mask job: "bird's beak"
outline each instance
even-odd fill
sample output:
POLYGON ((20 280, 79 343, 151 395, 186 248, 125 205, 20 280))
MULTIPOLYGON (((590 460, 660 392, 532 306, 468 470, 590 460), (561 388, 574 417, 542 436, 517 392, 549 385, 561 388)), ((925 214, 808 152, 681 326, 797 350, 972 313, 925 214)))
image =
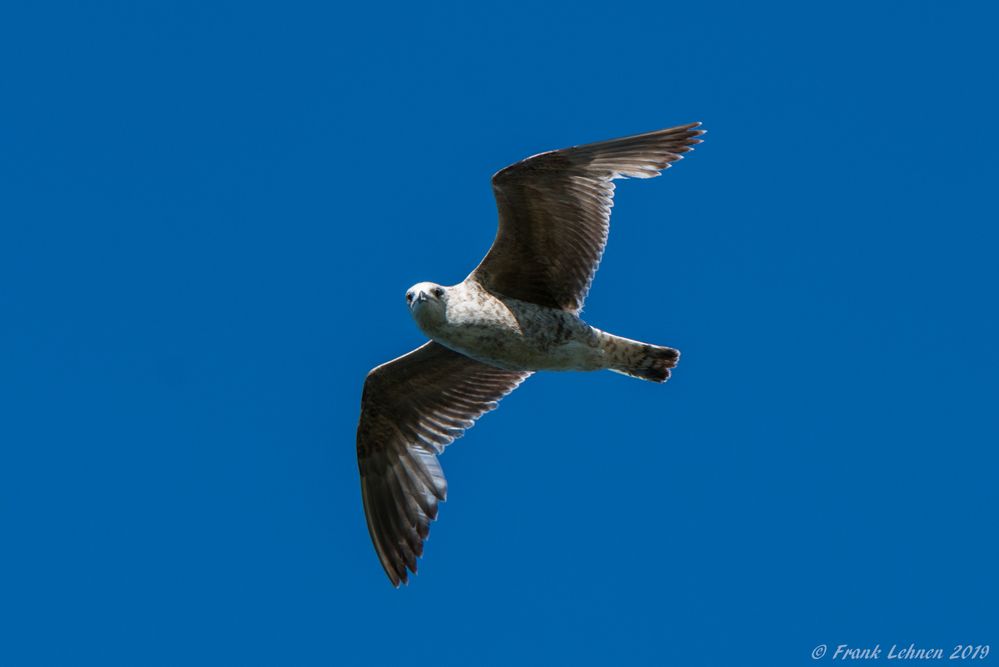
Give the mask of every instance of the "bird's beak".
POLYGON ((420 303, 426 301, 428 297, 427 293, 421 290, 417 295, 414 300, 415 303, 420 303))

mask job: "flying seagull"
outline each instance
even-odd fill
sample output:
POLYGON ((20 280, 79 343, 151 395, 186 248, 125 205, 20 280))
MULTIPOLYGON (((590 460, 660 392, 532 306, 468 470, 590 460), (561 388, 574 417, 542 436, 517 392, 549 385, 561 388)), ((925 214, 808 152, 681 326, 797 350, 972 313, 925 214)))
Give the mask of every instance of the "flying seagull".
POLYGON ((356 440, 363 501, 369 532, 382 566, 394 586, 408 582, 408 571, 416 573, 424 542, 448 487, 436 456, 536 370, 610 370, 654 382, 666 382, 679 357, 679 351, 612 335, 587 324, 578 317, 607 241, 615 178, 653 178, 700 142, 699 122, 638 135, 538 154, 504 168, 493 176, 492 185, 499 213, 498 233, 486 257, 463 282, 449 287, 423 281, 407 290, 406 300, 416 324, 431 340, 418 348, 371 370, 364 385, 356 440))

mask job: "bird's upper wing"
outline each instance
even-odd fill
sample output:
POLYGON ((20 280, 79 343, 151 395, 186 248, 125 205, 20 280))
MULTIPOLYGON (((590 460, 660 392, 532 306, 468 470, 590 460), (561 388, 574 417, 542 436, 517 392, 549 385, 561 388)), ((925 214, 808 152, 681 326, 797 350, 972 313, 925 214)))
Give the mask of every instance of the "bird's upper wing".
POLYGON ((611 180, 623 177, 647 178, 656 176, 700 141, 698 123, 685 125, 634 136, 538 154, 503 169, 493 176, 492 183, 499 213, 499 228, 493 246, 471 276, 488 289, 509 297, 575 312, 580 310, 606 244, 614 186, 611 180))
POLYGON ((436 457, 446 446, 459 437, 484 413, 497 407, 497 402, 529 376, 530 372, 506 371, 476 361, 431 341, 407 354, 373 369, 365 380, 357 438, 357 448, 362 494, 369 532, 382 565, 394 585, 408 581, 407 567, 415 573, 431 521, 436 518, 438 505, 446 497, 446 482, 436 457))

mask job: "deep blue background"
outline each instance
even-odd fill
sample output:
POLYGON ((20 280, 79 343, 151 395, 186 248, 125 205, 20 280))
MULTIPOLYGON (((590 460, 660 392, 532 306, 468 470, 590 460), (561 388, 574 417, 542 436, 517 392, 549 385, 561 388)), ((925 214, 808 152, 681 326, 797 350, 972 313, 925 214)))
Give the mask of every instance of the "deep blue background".
POLYGON ((997 516, 997 134, 995 13, 963 3, 838 3, 458 4, 362 5, 5 3, 0 20, 0 664, 800 665, 817 644, 952 646, 957 643, 999 643, 997 516), (360 501, 353 437, 366 370, 423 342, 402 297, 416 281, 458 282, 480 260, 496 231, 489 175, 509 163, 539 151, 695 121, 709 129, 704 145, 660 179, 620 184, 609 247, 584 314, 596 326, 684 351, 675 379, 663 387, 607 373, 535 376, 442 457, 451 490, 412 585, 391 588, 370 545, 360 501))

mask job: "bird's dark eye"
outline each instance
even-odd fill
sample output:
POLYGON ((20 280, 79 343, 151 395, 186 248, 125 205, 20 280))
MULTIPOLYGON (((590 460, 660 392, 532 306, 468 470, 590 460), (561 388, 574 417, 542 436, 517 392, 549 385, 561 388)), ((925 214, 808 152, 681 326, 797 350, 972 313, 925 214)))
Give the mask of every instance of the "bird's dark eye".
POLYGON ((439 287, 433 289, 433 295, 437 298, 441 298, 444 294, 444 289, 439 287))
POLYGON ((411 292, 406 294, 406 298, 407 302, 412 302, 413 298, 413 292, 412 294, 411 292))

